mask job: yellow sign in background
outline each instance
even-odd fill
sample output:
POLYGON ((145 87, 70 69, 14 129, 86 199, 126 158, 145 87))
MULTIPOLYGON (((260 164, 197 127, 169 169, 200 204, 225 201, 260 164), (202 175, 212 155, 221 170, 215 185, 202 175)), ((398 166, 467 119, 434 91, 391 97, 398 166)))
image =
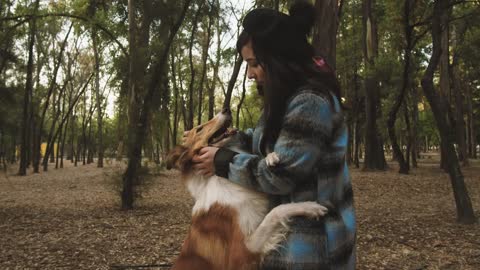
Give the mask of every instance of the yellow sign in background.
MULTIPOLYGON (((44 157, 46 151, 47 145, 47 143, 42 143, 41 145, 40 154, 41 152, 41 157, 44 157)), ((16 149, 16 157, 18 158, 20 155, 20 146, 17 146, 16 149)), ((55 143, 53 153, 55 158, 56 158, 57 150, 57 143, 55 143)))

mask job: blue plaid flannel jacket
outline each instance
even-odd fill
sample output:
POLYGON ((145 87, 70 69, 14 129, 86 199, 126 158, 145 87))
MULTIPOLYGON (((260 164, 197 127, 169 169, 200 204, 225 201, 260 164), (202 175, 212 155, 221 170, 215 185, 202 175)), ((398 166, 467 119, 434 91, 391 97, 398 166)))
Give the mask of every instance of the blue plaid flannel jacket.
POLYGON ((272 207, 284 203, 304 201, 316 201, 330 209, 328 215, 318 221, 302 217, 295 217, 290 224, 292 230, 280 248, 266 257, 262 269, 290 269, 294 270, 321 269, 355 269, 355 252, 356 222, 351 181, 345 158, 348 140, 348 135, 339 101, 333 96, 334 105, 325 97, 310 90, 301 90, 289 100, 279 136, 272 149, 279 157, 280 163, 273 168, 266 165, 265 158, 260 148, 263 133, 264 121, 262 117, 254 130, 247 130, 246 134, 251 140, 252 154, 240 153, 231 156, 224 175, 232 182, 269 194, 272 207))

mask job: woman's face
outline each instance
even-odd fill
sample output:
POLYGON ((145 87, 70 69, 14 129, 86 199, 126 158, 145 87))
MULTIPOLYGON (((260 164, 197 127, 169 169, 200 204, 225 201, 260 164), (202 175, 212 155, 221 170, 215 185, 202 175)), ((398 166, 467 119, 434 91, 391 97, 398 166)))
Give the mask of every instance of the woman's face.
POLYGON ((247 63, 248 70, 247 71, 247 75, 249 79, 254 79, 256 82, 258 87, 259 86, 263 86, 263 85, 265 81, 265 74, 264 70, 260 64, 258 63, 252 47, 251 40, 243 46, 241 50, 241 54, 243 58, 247 63))

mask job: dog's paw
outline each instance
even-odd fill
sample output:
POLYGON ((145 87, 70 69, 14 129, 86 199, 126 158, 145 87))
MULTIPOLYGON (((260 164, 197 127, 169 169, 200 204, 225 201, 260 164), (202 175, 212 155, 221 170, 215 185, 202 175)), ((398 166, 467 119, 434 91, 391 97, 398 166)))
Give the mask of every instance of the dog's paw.
POLYGON ((280 161, 278 155, 274 152, 272 152, 267 155, 265 159, 266 161, 267 166, 272 167, 276 166, 280 161))
POLYGON ((318 218, 326 215, 328 211, 328 209, 324 206, 313 201, 309 201, 307 202, 302 202, 298 203, 303 213, 300 215, 303 215, 307 217, 312 218, 318 219, 318 218))
POLYGON ((326 215, 328 211, 326 207, 313 201, 309 201, 307 202, 301 202, 282 204, 272 209, 270 213, 266 216, 270 216, 277 222, 287 222, 292 217, 297 216, 301 216, 315 219, 319 219, 321 217, 326 215))

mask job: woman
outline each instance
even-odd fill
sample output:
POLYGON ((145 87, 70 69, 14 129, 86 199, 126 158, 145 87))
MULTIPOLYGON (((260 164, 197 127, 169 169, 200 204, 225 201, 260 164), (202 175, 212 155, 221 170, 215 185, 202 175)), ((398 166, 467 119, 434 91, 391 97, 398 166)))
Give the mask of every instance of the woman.
POLYGON ((204 175, 216 174, 244 186, 269 194, 272 207, 284 203, 315 200, 329 209, 327 216, 319 221, 297 216, 290 222, 291 232, 278 250, 268 255, 261 269, 355 269, 355 237, 356 229, 351 182, 345 159, 347 143, 347 133, 341 108, 339 87, 333 72, 321 58, 315 58, 312 46, 308 43, 307 38, 314 21, 314 7, 308 3, 297 1, 291 8, 288 15, 269 9, 255 9, 248 13, 243 22, 244 29, 237 43, 237 48, 248 65, 248 77, 256 81, 259 92, 264 101, 263 113, 255 129, 246 132, 251 138, 252 154, 239 154, 223 148, 204 147, 194 159, 194 168, 204 175), (265 156, 272 152, 276 152, 280 162, 274 167, 266 166, 265 156))

